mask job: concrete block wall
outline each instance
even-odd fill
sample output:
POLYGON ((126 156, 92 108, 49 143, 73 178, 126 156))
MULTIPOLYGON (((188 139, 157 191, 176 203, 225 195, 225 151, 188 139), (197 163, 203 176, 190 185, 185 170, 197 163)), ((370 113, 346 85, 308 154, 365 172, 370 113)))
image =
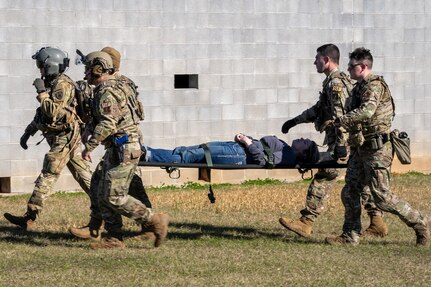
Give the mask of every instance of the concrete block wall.
MULTIPOLYGON (((361 45, 371 49, 375 60, 374 71, 387 79, 397 106, 397 115, 393 126, 407 131, 411 135, 413 157, 418 159, 408 169, 429 172, 430 168, 423 158, 429 158, 431 106, 431 78, 425 73, 431 65, 428 54, 431 49, 431 2, 427 0, 330 0, 324 1, 304 0, 96 0, 56 1, 0 0, 0 178, 4 181, 10 178, 12 192, 29 191, 42 166, 43 157, 48 148, 45 142, 35 145, 41 138, 38 134, 29 141, 29 150, 23 151, 19 145, 19 139, 25 127, 32 118, 37 104, 32 83, 38 72, 30 55, 43 46, 56 46, 68 51, 73 62, 77 48, 87 53, 109 45, 119 49, 123 56, 121 70, 138 84, 141 99, 146 107, 146 120, 140 124, 147 144, 154 147, 169 148, 215 140, 230 140, 236 132, 242 132, 258 137, 273 133, 289 142, 296 137, 309 137, 319 142, 323 139, 310 124, 295 128, 287 135, 281 135, 280 128, 285 120, 297 115, 316 101, 324 76, 316 73, 313 63, 316 48, 325 43, 336 43, 342 52, 341 68, 346 70, 348 52, 361 45), (199 74, 199 89, 174 89, 174 74, 199 74)), ((72 189, 78 187, 66 170, 56 189, 72 189)), ((83 67, 72 64, 67 73, 76 80, 83 77, 83 67)), ((159 179, 152 180, 152 169, 145 169, 148 184, 161 184, 159 179)), ((249 172, 247 176, 255 177, 256 173, 249 172)), ((231 176, 226 174, 223 178, 231 180, 231 176)), ((97 157, 104 151, 98 148, 97 157)))

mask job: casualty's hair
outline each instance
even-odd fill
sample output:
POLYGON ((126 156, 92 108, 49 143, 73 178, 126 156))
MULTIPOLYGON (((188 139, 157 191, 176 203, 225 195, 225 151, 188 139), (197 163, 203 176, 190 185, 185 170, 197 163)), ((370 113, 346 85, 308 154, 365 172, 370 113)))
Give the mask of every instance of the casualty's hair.
POLYGON ((371 69, 372 69, 373 63, 373 57, 370 51, 370 50, 363 48, 365 47, 356 48, 356 49, 348 55, 350 60, 354 60, 357 62, 361 62, 367 64, 368 68, 371 69))
POLYGON ((319 160, 320 156, 318 148, 318 145, 313 141, 312 140, 310 146, 299 155, 298 156, 298 160, 299 162, 308 163, 317 163, 319 160))
POLYGON ((340 53, 338 48, 336 45, 332 44, 326 44, 317 48, 316 52, 321 54, 321 55, 329 57, 334 63, 339 64, 340 53))

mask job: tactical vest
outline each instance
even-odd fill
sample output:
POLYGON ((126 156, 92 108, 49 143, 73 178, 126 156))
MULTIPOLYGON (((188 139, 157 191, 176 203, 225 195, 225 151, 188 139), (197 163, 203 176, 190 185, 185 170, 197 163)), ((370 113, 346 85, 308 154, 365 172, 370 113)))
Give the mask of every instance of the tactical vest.
MULTIPOLYGON (((109 90, 109 92, 116 100, 120 107, 119 114, 117 119, 117 126, 118 130, 124 133, 128 134, 130 139, 139 138, 139 130, 137 126, 140 120, 140 118, 133 107, 134 102, 136 98, 136 94, 135 91, 130 84, 123 80, 114 78, 108 79, 110 80, 105 81, 99 85, 94 91, 95 95, 102 95, 109 90)), ((97 107, 101 106, 98 101, 100 101, 100 97, 95 98, 97 107)), ((98 109, 92 109, 99 114, 98 109)), ((95 123, 97 123, 97 116, 101 116, 97 114, 95 123)))
POLYGON ((362 122, 361 127, 362 133, 365 140, 375 137, 377 135, 386 134, 390 134, 391 123, 395 115, 395 105, 388 86, 384 80, 382 76, 375 75, 371 75, 365 80, 359 84, 360 85, 354 88, 358 90, 354 94, 351 105, 352 109, 358 108, 362 103, 362 99, 360 98, 369 88, 369 84, 373 82, 378 81, 382 85, 384 90, 375 112, 371 118, 362 122))
POLYGON ((322 92, 320 94, 318 105, 316 110, 316 114, 315 127, 317 131, 323 132, 325 126, 328 121, 333 120, 340 115, 334 114, 336 113, 335 108, 336 104, 342 108, 342 114, 345 114, 345 109, 346 99, 342 97, 344 88, 350 96, 353 87, 352 83, 350 79, 344 72, 336 71, 326 80, 323 86, 322 92), (328 95, 328 85, 332 82, 333 84, 332 89, 333 95, 328 95), (336 78, 341 79, 341 83, 334 84, 332 80, 336 78), (334 100, 339 102, 334 102, 334 100))
POLYGON ((127 99, 129 108, 133 115, 134 120, 135 118, 135 123, 139 123, 139 121, 143 121, 145 118, 144 109, 143 105, 139 99, 138 98, 139 93, 138 91, 138 87, 132 80, 127 77, 123 75, 119 76, 119 80, 127 84, 132 89, 133 93, 127 99))
POLYGON ((92 117, 93 95, 93 91, 89 84, 85 81, 77 81, 75 84, 75 95, 77 102, 77 104, 76 111, 79 117, 84 123, 88 123, 92 117))
POLYGON ((52 132, 55 133, 66 131, 72 127, 77 119, 77 115, 75 109, 77 104, 75 96, 75 84, 71 78, 64 74, 60 74, 48 85, 47 92, 51 100, 55 101, 53 93, 56 89, 57 85, 62 81, 69 83, 73 88, 71 90, 71 94, 67 102, 63 101, 62 104, 62 108, 59 113, 52 118, 45 115, 42 111, 40 107, 36 110, 35 121, 37 128, 43 132, 46 133, 52 132))

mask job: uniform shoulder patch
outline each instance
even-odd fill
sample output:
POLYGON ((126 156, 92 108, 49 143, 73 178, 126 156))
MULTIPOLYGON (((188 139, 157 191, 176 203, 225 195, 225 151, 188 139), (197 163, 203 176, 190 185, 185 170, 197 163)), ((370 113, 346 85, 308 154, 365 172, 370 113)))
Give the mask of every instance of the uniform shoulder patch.
POLYGON ((342 91, 344 87, 345 86, 341 83, 334 83, 332 87, 332 90, 337 93, 342 92, 342 91))

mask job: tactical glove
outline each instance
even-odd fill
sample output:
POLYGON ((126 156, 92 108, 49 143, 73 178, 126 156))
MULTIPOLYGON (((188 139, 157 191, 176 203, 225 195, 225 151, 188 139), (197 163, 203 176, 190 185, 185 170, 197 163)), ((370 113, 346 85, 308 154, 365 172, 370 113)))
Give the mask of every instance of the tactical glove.
POLYGON ((21 136, 20 141, 20 145, 25 151, 28 148, 27 143, 28 140, 31 135, 29 134, 31 133, 26 132, 21 136))
POLYGON ((38 94, 45 92, 46 92, 46 90, 44 82, 41 78, 36 78, 33 83, 33 84, 35 87, 38 94))
POLYGON ((347 148, 344 146, 335 146, 334 151, 334 157, 337 159, 342 159, 347 157, 347 148))
POLYGON ((295 126, 296 126, 296 123, 294 119, 293 119, 286 121, 283 125, 281 131, 283 132, 281 133, 287 134, 290 129, 295 126))

